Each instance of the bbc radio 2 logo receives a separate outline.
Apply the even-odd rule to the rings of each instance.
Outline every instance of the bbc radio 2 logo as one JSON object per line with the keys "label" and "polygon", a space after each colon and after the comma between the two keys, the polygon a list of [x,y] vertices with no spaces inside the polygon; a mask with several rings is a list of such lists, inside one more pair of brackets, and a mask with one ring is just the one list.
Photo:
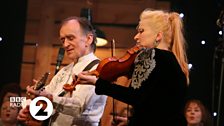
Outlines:
{"label": "bbc radio 2 logo", "polygon": [[48,98],[41,96],[39,97],[37,97],[31,101],[29,109],[30,111],[31,116],[37,120],[38,120],[42,121],[47,119],[52,115],[53,111],[53,107],[52,103]]}
{"label": "bbc radio 2 logo", "polygon": [[[31,116],[37,120],[38,120],[42,121],[47,119],[52,115],[53,111],[53,107],[52,103],[48,98],[41,96],[39,97],[37,97],[32,100],[29,105],[29,108]],[[22,107],[26,106],[27,102],[28,104],[28,99],[26,102],[26,97],[10,97],[10,106],[13,107]]]}
{"label": "bbc radio 2 logo", "polygon": [[26,97],[10,97],[10,107],[22,107],[22,104],[26,101]]}

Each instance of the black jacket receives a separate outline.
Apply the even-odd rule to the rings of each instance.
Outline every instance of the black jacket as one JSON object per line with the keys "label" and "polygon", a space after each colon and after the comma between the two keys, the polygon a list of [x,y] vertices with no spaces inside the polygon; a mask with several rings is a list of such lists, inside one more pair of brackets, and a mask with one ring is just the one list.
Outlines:
{"label": "black jacket", "polygon": [[158,49],[147,49],[142,51],[136,58],[135,65],[135,69],[133,70],[132,81],[129,88],[114,84],[111,84],[111,82],[99,78],[96,83],[96,93],[110,96],[116,99],[126,103],[132,105],[134,112],[129,124],[131,126],[185,126],[185,121],[183,113],[182,113],[185,102],[187,86],[187,81],[185,75],[182,71],[173,53],[168,51]]}

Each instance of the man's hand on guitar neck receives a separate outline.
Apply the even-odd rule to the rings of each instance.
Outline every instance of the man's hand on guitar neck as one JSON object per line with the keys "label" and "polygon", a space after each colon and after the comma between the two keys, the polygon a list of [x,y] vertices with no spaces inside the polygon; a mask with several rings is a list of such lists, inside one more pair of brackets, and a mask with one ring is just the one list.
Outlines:
{"label": "man's hand on guitar neck", "polygon": [[53,99],[53,98],[52,94],[48,93],[45,89],[44,91],[44,88],[39,89],[41,90],[35,90],[34,91],[33,86],[27,86],[26,89],[28,94],[32,95],[36,97],[41,96],[47,97],[48,99],[52,101]]}

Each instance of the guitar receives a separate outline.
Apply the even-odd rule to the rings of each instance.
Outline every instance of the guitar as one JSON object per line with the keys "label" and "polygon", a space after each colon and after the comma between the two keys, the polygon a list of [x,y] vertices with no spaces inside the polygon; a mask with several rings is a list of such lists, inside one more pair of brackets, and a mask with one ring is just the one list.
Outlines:
{"label": "guitar", "polygon": [[[43,89],[46,84],[47,79],[50,73],[48,72],[46,72],[39,81],[35,84],[33,89],[37,91],[42,89],[42,87]],[[27,97],[32,99],[36,96],[31,96],[31,94],[29,93],[27,93]]]}
{"label": "guitar", "polygon": [[[33,89],[37,91],[42,90],[46,84],[46,82],[50,73],[48,72],[46,72],[38,82],[34,85]],[[29,114],[29,118],[28,121],[25,122],[26,126],[34,126],[32,125],[38,126],[42,126],[46,124],[47,124],[46,120],[42,122],[34,119],[30,114],[30,112],[27,114]],[[28,109],[28,111],[30,111],[29,108],[26,106],[30,104],[31,100],[31,99],[35,98],[35,96],[28,93],[27,92],[27,97],[29,98],[23,106],[23,108],[26,107],[25,109]],[[40,104],[42,104],[41,102]]]}

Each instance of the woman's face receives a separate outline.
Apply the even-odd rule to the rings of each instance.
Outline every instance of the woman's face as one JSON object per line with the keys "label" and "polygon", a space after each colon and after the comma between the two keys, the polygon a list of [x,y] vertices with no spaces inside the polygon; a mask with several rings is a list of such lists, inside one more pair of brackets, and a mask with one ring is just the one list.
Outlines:
{"label": "woman's face", "polygon": [[19,108],[15,107],[11,107],[10,104],[10,102],[9,101],[5,101],[2,105],[1,107],[1,111],[0,115],[1,113],[1,117],[3,124],[4,122],[11,123],[16,123],[17,119],[17,115],[18,115]]}
{"label": "woman's face", "polygon": [[190,103],[185,113],[186,119],[188,123],[188,125],[192,125],[199,124],[201,122],[202,116],[202,112],[199,106],[197,105],[199,104],[194,103]]}
{"label": "woman's face", "polygon": [[156,41],[156,37],[157,35],[150,27],[150,25],[147,20],[143,19],[139,22],[139,24],[137,28],[138,33],[135,35],[134,39],[136,40],[137,44],[137,45],[141,45],[145,47],[152,48],[155,46],[154,43]]}

